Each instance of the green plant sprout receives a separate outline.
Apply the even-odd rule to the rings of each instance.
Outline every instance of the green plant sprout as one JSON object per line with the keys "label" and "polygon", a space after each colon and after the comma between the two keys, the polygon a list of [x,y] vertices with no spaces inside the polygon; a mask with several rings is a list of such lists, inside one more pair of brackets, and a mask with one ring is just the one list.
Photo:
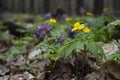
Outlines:
{"label": "green plant sprout", "polygon": [[[119,65],[120,63],[120,50],[112,54],[107,56],[107,60],[111,60],[116,61]],[[116,43],[114,44],[117,44],[120,49],[120,40],[114,40],[112,41]]]}

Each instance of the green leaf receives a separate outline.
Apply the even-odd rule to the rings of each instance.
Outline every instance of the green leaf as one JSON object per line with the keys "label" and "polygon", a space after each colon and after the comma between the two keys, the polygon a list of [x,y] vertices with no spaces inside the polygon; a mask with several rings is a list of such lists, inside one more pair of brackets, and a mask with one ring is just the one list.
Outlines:
{"label": "green leaf", "polygon": [[58,53],[52,54],[51,54],[50,53],[46,56],[51,58],[56,61],[62,56]]}
{"label": "green leaf", "polygon": [[119,65],[120,63],[120,51],[119,51],[115,53],[107,56],[107,60],[113,60],[117,62]]}
{"label": "green leaf", "polygon": [[98,63],[98,55],[100,54],[106,59],[104,52],[101,46],[96,42],[90,42],[86,44],[86,45],[90,52],[92,52],[95,57]]}
{"label": "green leaf", "polygon": [[75,46],[76,50],[83,50],[84,49],[84,45],[85,45],[84,41],[77,41]]}
{"label": "green leaf", "polygon": [[75,40],[70,40],[72,41],[68,41],[65,45],[64,43],[64,47],[63,45],[62,47],[59,51],[62,53],[64,53],[65,60],[71,53],[72,55],[72,52],[75,48],[76,43]]}
{"label": "green leaf", "polygon": [[108,26],[113,26],[120,25],[120,20],[116,20],[108,24]]}

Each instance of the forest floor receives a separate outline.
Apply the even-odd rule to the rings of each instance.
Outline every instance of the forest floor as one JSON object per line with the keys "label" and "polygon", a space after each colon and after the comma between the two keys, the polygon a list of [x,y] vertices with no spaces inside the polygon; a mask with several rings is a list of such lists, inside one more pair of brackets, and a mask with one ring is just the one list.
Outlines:
{"label": "forest floor", "polygon": [[[50,59],[41,59],[35,60],[33,61],[29,59],[29,56],[32,56],[34,53],[34,48],[31,48],[31,52],[30,50],[29,53],[25,54],[21,54],[14,56],[15,57],[11,59],[11,58],[5,61],[4,62],[3,56],[12,45],[9,41],[9,39],[0,39],[0,75],[0,80],[120,80],[120,65],[113,61],[103,62],[105,61],[101,58],[99,58],[100,63],[96,63],[96,59],[89,53],[88,52],[88,57],[85,62],[82,54],[77,54],[71,55],[68,59],[64,60],[65,59],[60,59],[56,62]],[[114,46],[111,44],[107,45],[110,46]],[[6,31],[5,34],[7,34]],[[111,51],[113,51],[112,49]]]}

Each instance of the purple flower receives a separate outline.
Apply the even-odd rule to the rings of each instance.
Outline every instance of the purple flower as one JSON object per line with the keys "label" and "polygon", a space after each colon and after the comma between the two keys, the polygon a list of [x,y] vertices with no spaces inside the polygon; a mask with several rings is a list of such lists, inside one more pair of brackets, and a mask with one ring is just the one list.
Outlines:
{"label": "purple flower", "polygon": [[52,28],[45,24],[43,25],[38,27],[37,30],[37,36],[40,38],[44,38],[45,35],[49,35],[48,36],[50,35],[50,30],[51,32]]}
{"label": "purple flower", "polygon": [[80,7],[79,12],[83,14],[87,11],[83,8],[85,7]]}
{"label": "purple flower", "polygon": [[3,20],[5,16],[5,14],[4,13],[0,13],[0,20]]}
{"label": "purple flower", "polygon": [[70,38],[74,38],[75,34],[75,32],[70,31],[73,29],[71,28],[68,29],[68,34]]}
{"label": "purple flower", "polygon": [[39,34],[39,38],[44,38],[45,34],[44,30],[43,32],[42,30]]}
{"label": "purple flower", "polygon": [[65,20],[67,16],[65,15],[58,14],[56,17],[57,20]]}
{"label": "purple flower", "polygon": [[63,15],[59,14],[57,16],[56,14],[56,19],[59,20],[63,17],[61,16]]}
{"label": "purple flower", "polygon": [[67,18],[67,15],[62,15],[61,19],[64,20]]}
{"label": "purple flower", "polygon": [[65,38],[60,36],[58,37],[57,38],[57,42],[60,43],[64,42],[65,40]]}
{"label": "purple flower", "polygon": [[59,8],[56,10],[56,12],[54,16],[57,20],[65,20],[66,16],[64,13],[63,9]]}
{"label": "purple flower", "polygon": [[87,22],[88,26],[92,26],[94,24],[93,21],[89,21]]}
{"label": "purple flower", "polygon": [[52,14],[51,13],[47,13],[44,15],[45,19],[49,19],[52,18]]}

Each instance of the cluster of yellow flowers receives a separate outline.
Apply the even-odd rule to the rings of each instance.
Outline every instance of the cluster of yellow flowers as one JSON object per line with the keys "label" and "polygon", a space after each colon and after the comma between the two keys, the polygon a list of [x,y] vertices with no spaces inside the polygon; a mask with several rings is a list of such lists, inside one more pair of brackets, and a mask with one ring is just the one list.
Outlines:
{"label": "cluster of yellow flowers", "polygon": [[92,30],[91,29],[87,27],[86,28],[84,24],[79,24],[81,23],[77,22],[74,24],[74,26],[72,30],[73,31],[79,30],[83,30],[83,32],[88,33]]}
{"label": "cluster of yellow flowers", "polygon": [[57,22],[57,20],[53,18],[50,19],[45,21],[48,23],[48,22],[55,23]]}

